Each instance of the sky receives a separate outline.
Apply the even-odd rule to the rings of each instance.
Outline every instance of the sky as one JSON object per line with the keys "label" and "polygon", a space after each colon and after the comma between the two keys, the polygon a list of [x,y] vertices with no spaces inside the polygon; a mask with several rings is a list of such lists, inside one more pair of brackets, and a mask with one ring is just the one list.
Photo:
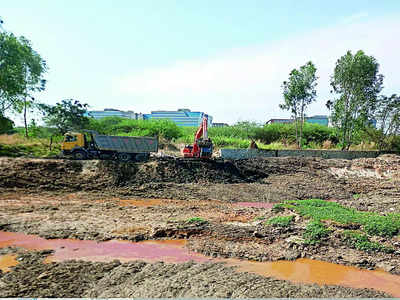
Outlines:
{"label": "sky", "polygon": [[50,104],[73,98],[90,105],[90,109],[113,108],[145,113],[149,113],[153,110],[175,110],[182,107],[205,112],[213,116],[213,122],[233,123],[247,120],[263,123],[271,118],[289,117],[289,113],[279,109],[279,104],[283,102],[282,84],[288,77],[291,70],[311,61],[316,65],[318,78],[317,99],[309,108],[307,115],[330,114],[324,104],[331,98],[329,82],[337,60],[350,49],[353,53],[360,49],[377,59],[380,65],[380,71],[385,77],[383,94],[400,93],[400,58],[400,1],[341,0],[331,1],[307,0],[298,1],[238,0],[58,0],[0,0],[0,17],[4,20],[3,28],[17,35],[23,35],[31,41],[34,49],[47,61],[49,69],[44,78],[48,79],[46,90],[35,97],[40,101]]}

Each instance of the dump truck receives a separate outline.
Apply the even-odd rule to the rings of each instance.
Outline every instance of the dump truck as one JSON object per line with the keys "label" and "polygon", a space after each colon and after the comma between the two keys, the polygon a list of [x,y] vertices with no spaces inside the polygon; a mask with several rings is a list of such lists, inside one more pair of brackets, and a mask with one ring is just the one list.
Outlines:
{"label": "dump truck", "polygon": [[147,161],[151,152],[158,152],[158,137],[142,137],[116,136],[100,135],[94,131],[86,131],[84,132],[69,132],[65,134],[61,148],[63,156],[71,156],[77,160],[92,159],[111,159],[123,161]]}

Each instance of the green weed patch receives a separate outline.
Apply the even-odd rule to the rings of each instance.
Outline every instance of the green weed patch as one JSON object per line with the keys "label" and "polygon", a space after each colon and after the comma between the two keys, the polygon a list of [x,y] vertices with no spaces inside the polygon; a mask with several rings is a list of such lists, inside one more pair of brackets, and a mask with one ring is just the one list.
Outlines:
{"label": "green weed patch", "polygon": [[204,224],[208,223],[208,221],[200,217],[193,217],[186,220],[186,222],[190,224]]}
{"label": "green weed patch", "polygon": [[395,250],[393,248],[387,247],[377,242],[373,242],[369,240],[368,236],[360,232],[354,231],[344,231],[343,234],[343,240],[351,247],[360,250],[368,252],[382,252],[391,253]]}
{"label": "green weed patch", "polygon": [[322,240],[321,239],[325,238],[329,236],[330,231],[322,222],[318,221],[311,221],[307,224],[305,232],[303,236],[305,239],[305,244],[309,244],[313,245],[318,243]]}
{"label": "green weed patch", "polygon": [[271,218],[266,222],[266,224],[279,227],[286,227],[290,225],[293,221],[294,220],[294,216],[279,216]]}
{"label": "green weed patch", "polygon": [[346,225],[357,224],[361,225],[364,231],[370,235],[376,235],[386,237],[394,237],[400,230],[400,214],[389,214],[385,216],[371,212],[361,212],[354,209],[345,207],[335,202],[330,202],[318,199],[312,199],[308,200],[300,200],[288,201],[276,205],[273,209],[278,210],[286,208],[294,211],[298,213],[302,216],[310,218],[315,221],[329,220]]}

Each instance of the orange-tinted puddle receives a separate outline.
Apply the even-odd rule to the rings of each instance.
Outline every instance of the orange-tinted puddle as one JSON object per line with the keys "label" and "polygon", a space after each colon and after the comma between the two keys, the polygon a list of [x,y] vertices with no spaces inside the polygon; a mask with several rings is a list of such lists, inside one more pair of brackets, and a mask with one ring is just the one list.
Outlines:
{"label": "orange-tinted puddle", "polygon": [[[309,259],[299,259],[295,261],[260,262],[231,259],[212,259],[203,255],[191,252],[185,248],[186,240],[145,241],[136,243],[116,240],[98,243],[95,241],[64,239],[47,240],[36,236],[19,233],[5,232],[0,232],[0,248],[10,246],[16,246],[31,250],[38,250],[51,249],[55,251],[52,255],[48,256],[44,263],[64,261],[74,259],[105,262],[117,259],[123,262],[138,260],[143,260],[149,262],[163,261],[169,263],[178,263],[190,261],[201,262],[211,261],[216,262],[226,262],[231,266],[238,267],[237,271],[255,273],[260,275],[294,282],[309,283],[315,283],[321,285],[338,285],[356,288],[369,288],[385,292],[396,297],[400,297],[400,277],[383,271],[362,270],[357,268]],[[0,265],[6,267],[17,265],[15,258],[3,258],[6,263],[2,264],[0,255]]]}
{"label": "orange-tinted puddle", "polygon": [[273,277],[284,280],[289,280],[293,282],[310,283],[315,283],[321,285],[337,285],[355,288],[367,288],[382,291],[396,297],[400,297],[400,276],[392,275],[386,272],[377,270],[375,271],[363,270],[353,267],[346,266],[320,261],[302,258],[295,261],[260,262],[246,261],[230,260],[229,265],[238,266],[238,271],[255,273],[264,276]]}
{"label": "orange-tinted puddle", "polygon": [[200,254],[189,252],[190,251],[182,246],[186,245],[184,240],[162,241],[146,241],[135,243],[127,241],[123,241],[113,240],[99,243],[95,241],[66,239],[57,239],[47,240],[36,236],[19,233],[5,232],[0,232],[0,248],[10,246],[15,246],[30,250],[41,250],[50,249],[56,251],[45,259],[45,263],[57,262],[74,259],[105,262],[117,259],[123,262],[137,260],[143,260],[149,262],[161,261],[175,263],[186,262],[192,260],[198,262],[204,262],[211,259]]}
{"label": "orange-tinted puddle", "polygon": [[243,207],[264,208],[271,208],[277,203],[272,203],[254,202],[236,202],[235,205]]}
{"label": "orange-tinted puddle", "polygon": [[141,200],[120,200],[119,203],[122,206],[132,206],[145,207],[158,206],[163,204],[163,200],[159,199],[145,199]]}
{"label": "orange-tinted puddle", "polygon": [[10,271],[10,267],[16,266],[19,262],[16,259],[17,255],[7,254],[5,255],[0,255],[0,269],[2,272],[6,272]]}

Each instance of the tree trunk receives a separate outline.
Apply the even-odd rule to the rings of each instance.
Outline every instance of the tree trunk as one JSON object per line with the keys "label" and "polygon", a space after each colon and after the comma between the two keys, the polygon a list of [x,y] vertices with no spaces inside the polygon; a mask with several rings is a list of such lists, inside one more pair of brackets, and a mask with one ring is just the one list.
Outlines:
{"label": "tree trunk", "polygon": [[53,134],[50,138],[49,150],[51,151],[52,150],[53,136]]}
{"label": "tree trunk", "polygon": [[295,121],[295,127],[296,137],[296,141],[297,147],[299,146],[298,133],[298,125],[297,114],[295,117],[294,123]]}
{"label": "tree trunk", "polygon": [[24,105],[24,119],[25,133],[25,137],[28,138],[29,138],[28,132],[27,119],[27,103],[26,98],[25,96]]}

